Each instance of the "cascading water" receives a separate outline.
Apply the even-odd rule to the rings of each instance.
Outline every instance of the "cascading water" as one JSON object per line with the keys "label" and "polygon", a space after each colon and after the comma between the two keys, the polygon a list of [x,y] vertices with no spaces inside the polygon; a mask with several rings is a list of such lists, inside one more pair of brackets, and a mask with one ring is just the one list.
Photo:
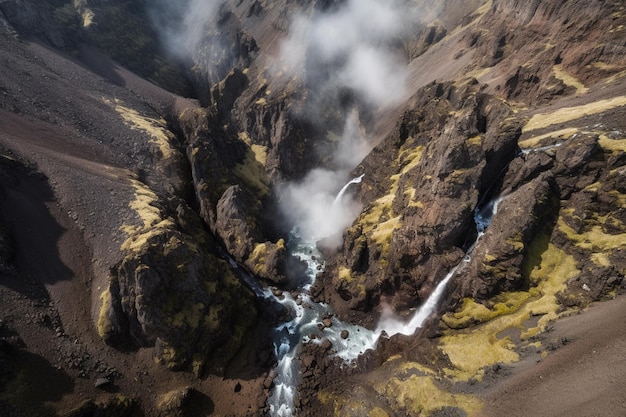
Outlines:
{"label": "cascading water", "polygon": [[345,193],[350,186],[350,185],[359,183],[361,182],[363,177],[365,177],[363,173],[361,176],[354,178],[346,184],[344,186],[339,192],[335,198],[333,202],[333,207],[336,207],[341,201]]}
{"label": "cascading water", "polygon": [[[409,335],[414,334],[435,311],[450,279],[471,260],[471,253],[489,225],[502,198],[498,198],[490,201],[483,206],[477,207],[474,214],[477,228],[477,238],[468,250],[464,259],[449,272],[419,309],[415,313],[407,323],[390,314],[383,315],[376,329],[372,331],[362,327],[342,322],[335,317],[330,307],[326,304],[313,302],[309,296],[309,291],[317,275],[324,267],[321,255],[316,248],[316,240],[301,237],[297,230],[292,231],[288,246],[292,254],[307,264],[306,281],[291,294],[286,292],[277,298],[270,289],[261,289],[257,284],[252,288],[258,296],[280,303],[291,313],[292,320],[276,327],[273,333],[274,349],[277,360],[276,374],[273,391],[268,401],[271,416],[286,417],[295,415],[295,399],[297,387],[300,381],[298,357],[303,343],[315,343],[320,344],[327,339],[333,344],[332,354],[348,363],[353,361],[367,350],[376,348],[379,338],[384,334],[388,337],[398,334]],[[345,193],[350,186],[361,182],[363,175],[348,182],[338,193],[333,203],[333,208],[340,203]],[[324,328],[324,338],[309,338],[309,335],[318,331],[318,324],[328,317],[332,319],[332,326]],[[345,329],[349,337],[341,336]]]}

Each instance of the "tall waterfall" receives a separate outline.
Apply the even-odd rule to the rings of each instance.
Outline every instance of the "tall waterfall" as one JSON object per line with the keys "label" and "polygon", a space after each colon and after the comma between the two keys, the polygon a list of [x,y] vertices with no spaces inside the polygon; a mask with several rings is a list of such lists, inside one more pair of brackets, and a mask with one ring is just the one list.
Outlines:
{"label": "tall waterfall", "polygon": [[[342,322],[336,318],[328,305],[314,302],[309,296],[309,291],[317,275],[324,267],[321,255],[316,248],[316,241],[299,235],[297,229],[292,231],[288,246],[292,254],[307,263],[307,279],[293,294],[285,293],[280,297],[276,297],[270,290],[256,290],[257,295],[261,293],[286,307],[292,314],[292,320],[278,326],[273,332],[274,346],[277,363],[273,392],[268,401],[271,416],[280,417],[289,417],[295,415],[295,399],[300,378],[300,370],[298,358],[303,343],[321,343],[326,339],[332,343],[334,355],[347,362],[353,361],[367,350],[376,348],[378,340],[383,333],[390,337],[397,334],[410,335],[423,326],[424,322],[435,312],[448,283],[471,259],[472,251],[488,226],[502,199],[498,198],[491,201],[475,210],[475,222],[477,226],[477,238],[460,263],[450,270],[424,303],[407,322],[389,314],[384,315],[374,331],[358,326]],[[332,326],[324,329],[324,337],[309,340],[308,335],[318,331],[317,326],[325,317],[332,317]],[[334,201],[333,206],[340,204],[345,193],[352,184],[361,183],[362,175],[349,181],[339,192]],[[343,330],[348,330],[349,337],[344,339],[340,336]]]}

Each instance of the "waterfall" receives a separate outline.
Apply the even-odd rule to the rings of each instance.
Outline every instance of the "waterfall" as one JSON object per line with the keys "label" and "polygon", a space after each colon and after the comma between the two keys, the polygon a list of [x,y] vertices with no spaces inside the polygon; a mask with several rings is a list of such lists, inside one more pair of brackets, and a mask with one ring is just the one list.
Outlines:
{"label": "waterfall", "polygon": [[350,185],[360,183],[365,174],[363,174],[358,177],[354,178],[346,184],[343,187],[336,196],[333,202],[333,207],[335,207],[340,202]]}
{"label": "waterfall", "polygon": [[[307,280],[293,294],[285,293],[280,297],[275,297],[269,289],[254,288],[255,293],[285,306],[292,314],[292,320],[276,327],[273,332],[274,348],[277,364],[273,390],[268,402],[271,417],[289,417],[295,415],[295,398],[300,380],[300,369],[298,359],[303,342],[320,344],[325,340],[329,340],[332,344],[331,354],[347,362],[352,362],[367,350],[376,348],[379,339],[384,333],[389,337],[398,334],[413,335],[436,310],[444,293],[448,282],[470,261],[473,250],[489,225],[502,199],[496,198],[477,208],[474,213],[477,230],[477,237],[460,263],[453,267],[407,323],[390,313],[383,315],[376,329],[372,331],[363,327],[342,322],[335,317],[330,306],[310,300],[309,291],[317,275],[324,267],[321,255],[317,250],[315,240],[302,238],[295,228],[290,235],[288,246],[291,254],[305,262],[307,266]],[[333,207],[339,203],[350,185],[362,182],[363,175],[350,180],[339,192],[333,203]],[[319,334],[318,325],[326,317],[331,317],[332,325],[322,330],[322,337],[309,338],[310,333]],[[347,330],[348,338],[341,337],[343,332]]]}
{"label": "waterfall", "polygon": [[456,266],[452,268],[427,299],[406,324],[389,314],[382,317],[376,331],[377,335],[381,335],[383,331],[390,337],[397,334],[411,335],[418,329],[422,327],[424,323],[436,310],[447,285],[454,275],[467,265],[471,260],[471,255],[478,242],[482,237],[497,211],[499,205],[503,197],[498,197],[489,201],[483,206],[477,206],[474,212],[474,216],[477,232],[477,237],[466,253],[464,257]]}

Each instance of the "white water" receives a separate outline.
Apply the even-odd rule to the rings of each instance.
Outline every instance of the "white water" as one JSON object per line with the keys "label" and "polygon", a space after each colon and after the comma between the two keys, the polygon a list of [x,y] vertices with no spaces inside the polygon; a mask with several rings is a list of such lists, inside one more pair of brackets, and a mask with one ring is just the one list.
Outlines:
{"label": "white water", "polygon": [[346,184],[344,186],[339,192],[335,198],[333,202],[333,207],[336,207],[341,201],[345,193],[350,186],[350,185],[359,183],[361,182],[363,177],[365,177],[363,173],[361,176],[354,178]]}
{"label": "white water", "polygon": [[[286,307],[292,314],[292,320],[282,324],[274,330],[274,346],[277,363],[273,392],[268,401],[271,416],[280,417],[289,417],[295,414],[294,402],[300,380],[300,367],[297,359],[303,342],[320,344],[327,339],[332,343],[331,354],[349,363],[355,360],[368,349],[375,349],[381,336],[391,337],[398,334],[413,335],[435,311],[448,283],[471,259],[471,253],[491,221],[501,200],[498,198],[475,210],[475,220],[477,227],[477,238],[460,263],[452,268],[427,299],[409,320],[405,322],[389,311],[384,313],[376,329],[372,331],[362,327],[342,322],[335,317],[330,307],[322,303],[314,303],[309,296],[309,291],[317,275],[324,267],[321,256],[317,250],[315,240],[300,237],[296,229],[292,234],[289,245],[292,254],[307,263],[307,279],[297,291],[296,299],[287,293],[278,298],[268,289],[263,290],[256,285],[255,293],[265,298],[270,298]],[[361,182],[363,174],[347,183],[338,193],[333,205],[340,204],[343,196],[350,185]],[[331,317],[332,325],[321,330],[317,326],[326,317]],[[345,340],[340,336],[343,330],[348,330],[348,336]],[[310,338],[313,333],[322,337]]]}

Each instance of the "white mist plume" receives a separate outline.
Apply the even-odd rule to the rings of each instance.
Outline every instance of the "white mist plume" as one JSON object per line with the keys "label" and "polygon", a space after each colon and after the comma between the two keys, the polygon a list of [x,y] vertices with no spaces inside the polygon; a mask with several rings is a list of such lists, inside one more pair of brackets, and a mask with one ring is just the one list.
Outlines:
{"label": "white mist plume", "polygon": [[404,33],[407,16],[407,6],[393,0],[348,0],[345,4],[331,12],[308,17],[297,14],[292,21],[288,38],[282,44],[278,69],[292,76],[306,76],[308,81],[323,89],[327,88],[335,91],[340,88],[348,88],[356,92],[369,104],[379,107],[383,107],[396,103],[404,97],[406,76],[406,62],[404,58],[390,52],[390,45],[399,39]]}
{"label": "white mist plume", "polygon": [[213,23],[223,2],[216,0],[180,0],[176,1],[166,0],[156,0],[151,4],[149,11],[151,17],[164,45],[168,52],[179,58],[188,59],[193,56],[206,32],[207,26]]}
{"label": "white mist plume", "polygon": [[[321,99],[324,104],[313,102],[313,106],[340,105],[332,96],[345,89],[356,93],[357,98],[373,108],[382,109],[397,103],[404,98],[407,72],[406,61],[393,47],[404,34],[408,8],[406,3],[394,0],[348,0],[343,4],[329,11],[309,16],[297,13],[292,20],[288,36],[282,44],[275,74],[285,74],[302,80],[307,88],[321,95],[330,95]],[[309,173],[303,181],[285,186],[281,191],[283,210],[291,220],[300,226],[302,232],[309,237],[333,237],[331,244],[339,245],[342,237],[337,235],[352,223],[362,207],[348,195],[339,202],[333,205],[335,197],[341,186],[350,180],[348,174],[366,155],[370,146],[361,127],[358,112],[355,107],[346,117],[343,133],[331,159],[337,168],[334,172],[318,169]]]}
{"label": "white mist plume", "polygon": [[361,211],[361,205],[347,196],[336,202],[338,190],[337,184],[345,183],[346,172],[339,173],[323,169],[313,169],[301,182],[288,184],[281,190],[283,210],[292,222],[298,225],[300,233],[304,239],[312,241],[327,237],[327,246],[336,247],[341,244],[341,237],[336,234],[348,227]]}

